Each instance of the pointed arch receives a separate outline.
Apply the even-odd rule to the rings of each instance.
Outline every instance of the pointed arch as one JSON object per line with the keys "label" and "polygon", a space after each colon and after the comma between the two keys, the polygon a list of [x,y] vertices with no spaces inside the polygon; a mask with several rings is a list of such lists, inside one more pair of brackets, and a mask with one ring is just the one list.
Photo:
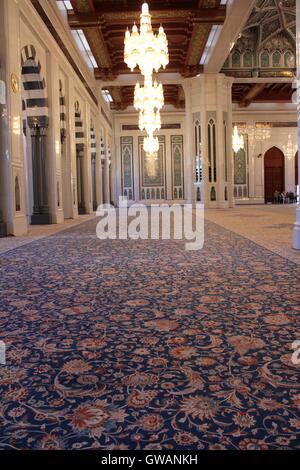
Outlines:
{"label": "pointed arch", "polygon": [[265,182],[265,202],[269,203],[274,201],[274,195],[275,191],[282,192],[285,190],[285,160],[283,152],[277,147],[273,146],[265,153],[264,158]]}
{"label": "pointed arch", "polygon": [[28,123],[29,128],[33,128],[37,127],[44,128],[48,128],[49,119],[48,100],[46,86],[46,82],[42,75],[42,68],[39,60],[38,60],[35,48],[31,45],[26,45],[21,51],[21,64],[22,86],[22,100],[23,122],[23,129],[26,133],[26,128]]}

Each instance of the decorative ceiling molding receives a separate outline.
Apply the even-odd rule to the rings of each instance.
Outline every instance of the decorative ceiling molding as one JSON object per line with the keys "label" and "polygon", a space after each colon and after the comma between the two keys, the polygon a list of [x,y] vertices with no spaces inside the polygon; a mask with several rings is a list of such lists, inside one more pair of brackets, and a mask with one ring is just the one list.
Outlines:
{"label": "decorative ceiling molding", "polygon": [[242,78],[245,77],[295,77],[296,67],[296,0],[257,0],[254,8],[249,18],[245,27],[239,37],[223,67],[223,72],[228,75]]}

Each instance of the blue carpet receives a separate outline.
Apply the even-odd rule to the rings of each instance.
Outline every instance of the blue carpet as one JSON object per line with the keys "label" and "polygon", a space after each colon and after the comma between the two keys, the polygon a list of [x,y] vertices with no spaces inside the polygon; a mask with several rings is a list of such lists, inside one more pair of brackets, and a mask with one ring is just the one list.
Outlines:
{"label": "blue carpet", "polygon": [[7,344],[7,365],[0,367],[0,449],[300,449],[300,367],[292,364],[292,342],[300,338],[300,274],[297,266],[241,237],[207,222],[205,248],[198,252],[186,252],[182,242],[168,241],[148,242],[100,241],[95,238],[95,220],[17,249],[0,256],[0,339]]}

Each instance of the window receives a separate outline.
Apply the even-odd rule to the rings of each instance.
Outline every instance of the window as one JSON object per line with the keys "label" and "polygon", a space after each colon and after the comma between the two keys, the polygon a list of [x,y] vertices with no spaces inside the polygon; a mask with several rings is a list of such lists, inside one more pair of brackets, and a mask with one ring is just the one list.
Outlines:
{"label": "window", "polygon": [[248,51],[244,53],[243,60],[243,67],[250,68],[252,67],[252,61],[253,63],[252,57],[252,53],[249,51]]}
{"label": "window", "polygon": [[275,67],[280,67],[281,65],[281,53],[279,51],[275,51],[273,54],[272,59],[272,66]]}
{"label": "window", "polygon": [[235,68],[240,68],[241,66],[241,57],[240,52],[236,51],[232,54],[232,67]]}
{"label": "window", "polygon": [[109,90],[105,89],[103,90],[102,91],[102,95],[104,99],[107,103],[112,103],[113,101],[113,99]]}
{"label": "window", "polygon": [[216,163],[216,125],[214,120],[212,119],[211,118],[208,124],[208,150],[209,172],[209,182],[216,182],[217,178]]}
{"label": "window", "polygon": [[262,52],[260,61],[261,63],[261,67],[264,68],[269,68],[270,66],[270,60],[269,53],[267,51],[263,51],[265,52]]}
{"label": "window", "polygon": [[85,60],[87,64],[90,68],[98,68],[98,66],[94,56],[84,33],[81,29],[77,30],[73,30],[72,33],[76,43]]}

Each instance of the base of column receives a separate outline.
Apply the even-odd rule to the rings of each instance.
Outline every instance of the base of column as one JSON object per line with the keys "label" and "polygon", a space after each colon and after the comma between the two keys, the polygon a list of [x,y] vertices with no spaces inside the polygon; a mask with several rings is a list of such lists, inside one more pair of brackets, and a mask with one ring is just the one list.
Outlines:
{"label": "base of column", "polygon": [[3,238],[7,236],[7,228],[5,223],[4,222],[0,222],[0,238]]}
{"label": "base of column", "polygon": [[48,225],[52,224],[51,214],[37,214],[31,216],[31,225]]}
{"label": "base of column", "polygon": [[293,248],[296,250],[300,250],[300,207],[298,207],[296,211],[296,222],[294,226],[293,239]]}
{"label": "base of column", "polygon": [[86,213],[86,208],[84,207],[79,207],[78,210],[78,214],[81,215],[86,215],[87,211]]}

